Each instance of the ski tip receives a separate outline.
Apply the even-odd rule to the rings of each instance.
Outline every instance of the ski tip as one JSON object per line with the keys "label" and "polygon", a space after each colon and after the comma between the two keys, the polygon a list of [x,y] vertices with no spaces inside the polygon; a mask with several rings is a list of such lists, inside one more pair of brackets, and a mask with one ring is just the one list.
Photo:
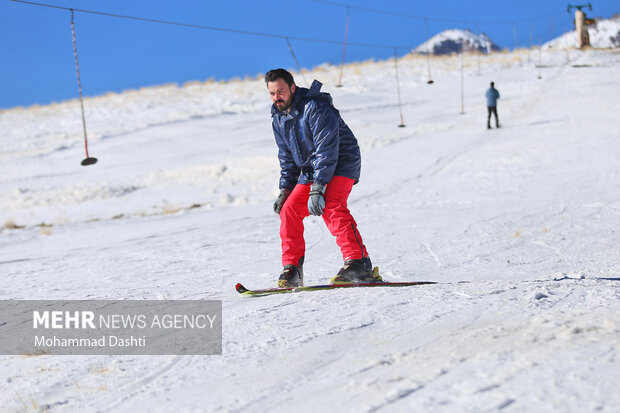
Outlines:
{"label": "ski tip", "polygon": [[237,283],[235,287],[236,291],[240,293],[241,294],[248,292],[249,290],[242,285],[241,283]]}

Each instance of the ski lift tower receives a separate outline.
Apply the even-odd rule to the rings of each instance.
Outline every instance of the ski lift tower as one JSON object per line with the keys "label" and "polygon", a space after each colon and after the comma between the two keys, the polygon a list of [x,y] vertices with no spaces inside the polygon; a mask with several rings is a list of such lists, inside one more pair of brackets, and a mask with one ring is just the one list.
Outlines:
{"label": "ski lift tower", "polygon": [[569,14],[573,8],[576,9],[575,14],[575,21],[574,21],[577,34],[578,42],[578,48],[581,49],[585,47],[590,46],[589,34],[586,26],[587,22],[586,14],[582,10],[582,8],[588,7],[590,11],[592,11],[592,7],[591,3],[584,5],[573,5],[569,4],[567,10]]}

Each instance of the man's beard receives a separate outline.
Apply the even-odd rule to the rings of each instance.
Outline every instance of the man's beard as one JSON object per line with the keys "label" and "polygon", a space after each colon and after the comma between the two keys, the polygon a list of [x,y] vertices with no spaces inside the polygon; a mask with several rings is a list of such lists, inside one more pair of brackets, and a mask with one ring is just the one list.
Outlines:
{"label": "man's beard", "polygon": [[277,109],[282,112],[287,110],[291,107],[292,103],[292,94],[289,102],[288,103],[282,100],[279,100],[274,103]]}

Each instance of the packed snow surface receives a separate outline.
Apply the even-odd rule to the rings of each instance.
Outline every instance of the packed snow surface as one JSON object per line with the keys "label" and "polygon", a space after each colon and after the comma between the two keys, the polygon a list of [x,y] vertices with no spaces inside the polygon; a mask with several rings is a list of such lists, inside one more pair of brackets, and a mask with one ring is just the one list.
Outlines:
{"label": "packed snow surface", "polygon": [[[407,288],[335,290],[250,298],[233,291],[238,281],[250,288],[273,287],[280,270],[278,216],[271,211],[279,173],[269,114],[270,101],[261,80],[160,87],[85,99],[90,151],[100,162],[84,168],[79,102],[0,111],[0,206],[4,226],[0,234],[1,299],[214,299],[223,301],[223,354],[214,356],[0,356],[0,405],[4,411],[88,412],[93,411],[184,411],[519,412],[617,412],[620,401],[620,177],[620,53],[592,50],[465,57],[464,115],[461,111],[460,63],[457,58],[432,59],[435,84],[426,85],[426,59],[406,57],[399,60],[402,112],[406,127],[401,129],[393,61],[348,65],[343,88],[336,88],[338,69],[330,66],[296,76],[300,85],[318,78],[359,140],[363,159],[362,176],[348,203],[374,262],[390,281],[433,280],[439,284]],[[324,283],[342,266],[339,250],[320,218],[307,218],[306,284]],[[503,128],[487,130],[484,92],[492,79],[501,93],[498,109]]]}

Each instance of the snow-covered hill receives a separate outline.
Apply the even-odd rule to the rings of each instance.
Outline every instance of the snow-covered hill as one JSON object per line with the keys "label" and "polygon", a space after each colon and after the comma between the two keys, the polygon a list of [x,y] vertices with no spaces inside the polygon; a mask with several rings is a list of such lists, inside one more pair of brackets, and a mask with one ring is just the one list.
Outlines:
{"label": "snow-covered hill", "polygon": [[[620,403],[620,197],[620,124],[617,119],[620,55],[609,51],[547,51],[540,53],[541,67],[521,62],[511,53],[479,56],[481,75],[477,73],[477,58],[464,55],[465,115],[461,112],[460,62],[457,56],[431,60],[435,84],[426,84],[426,57],[412,54],[398,61],[405,127],[401,129],[393,60],[346,66],[341,89],[336,66],[325,66],[304,76],[321,80],[362,146],[362,175],[348,201],[373,260],[388,281],[433,280],[439,284],[410,288],[325,291],[251,299],[234,292],[236,281],[250,287],[273,286],[280,270],[279,220],[271,206],[277,191],[278,169],[266,88],[262,80],[166,86],[85,99],[91,153],[100,162],[84,168],[79,101],[0,112],[0,224],[0,299],[217,299],[223,302],[223,355],[216,356],[53,356],[25,348],[23,356],[0,355],[0,410],[11,412],[465,412],[616,412]],[[307,218],[306,283],[324,283],[342,265],[339,249],[320,218]],[[504,128],[487,130],[484,92],[492,79],[501,93],[498,112]]]}
{"label": "snow-covered hill", "polygon": [[[587,26],[590,40],[591,46],[597,48],[616,48],[620,47],[620,15],[616,15],[609,19],[597,19],[595,24]],[[554,48],[558,49],[571,48],[576,48],[578,45],[576,32],[573,30],[543,45],[544,48],[550,49]]]}
{"label": "snow-covered hill", "polygon": [[445,55],[454,53],[458,53],[462,50],[469,51],[476,51],[484,53],[488,53],[500,50],[499,46],[495,45],[486,34],[476,34],[469,30],[453,29],[446,30],[434,36],[413,50],[414,52],[421,53],[430,53],[436,55]]}

